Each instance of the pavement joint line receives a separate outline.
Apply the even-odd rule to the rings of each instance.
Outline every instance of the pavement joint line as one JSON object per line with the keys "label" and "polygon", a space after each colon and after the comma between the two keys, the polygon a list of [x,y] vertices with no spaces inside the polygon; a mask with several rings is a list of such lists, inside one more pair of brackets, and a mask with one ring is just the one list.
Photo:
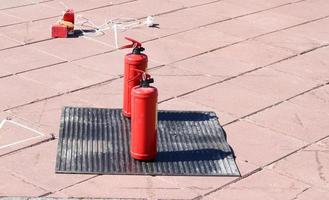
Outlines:
{"label": "pavement joint line", "polygon": [[271,108],[272,108],[290,100],[295,98],[312,91],[323,87],[329,85],[329,82],[324,83],[320,84],[319,84],[312,88],[304,91],[286,99],[279,101],[271,105],[265,107],[253,112],[243,116],[230,122],[223,124],[223,127],[229,125],[238,121],[242,119],[244,119],[259,113]]}
{"label": "pavement joint line", "polygon": [[[256,38],[257,38],[267,35],[281,31],[291,29],[289,28],[294,28],[300,26],[311,23],[321,20],[328,18],[329,18],[329,15],[327,15],[320,17],[316,18],[303,22],[293,25],[283,28],[269,32],[257,35]],[[251,38],[248,40],[253,39],[255,38]]]}
{"label": "pavement joint line", "polygon": [[[232,20],[255,14],[261,13],[267,11],[281,7],[283,7],[291,4],[295,4],[308,0],[298,0],[300,1],[291,2],[279,5],[269,8],[256,11],[240,15],[233,17],[229,17],[225,19],[217,20],[219,21],[212,22],[194,27],[192,28],[187,29],[177,32],[169,34],[155,38],[144,41],[144,43],[146,42],[153,41],[159,39],[168,37],[174,35],[190,31],[200,28],[204,28],[208,26],[223,22]],[[242,41],[244,41],[243,39]]]}
{"label": "pavement joint line", "polygon": [[[201,7],[207,5],[214,4],[212,3],[217,3],[225,0],[214,0],[214,1],[198,4],[190,6],[183,6],[183,7],[171,10],[158,13],[153,15],[154,16],[159,16],[173,13],[175,12],[184,10],[197,7]],[[138,19],[142,19],[145,17],[140,17],[142,18],[138,18]]]}
{"label": "pavement joint line", "polygon": [[[288,174],[284,174],[284,172],[281,172],[281,171],[270,168],[271,166],[271,165],[265,168],[268,170],[270,170],[274,173],[278,174],[282,176],[284,176],[290,179],[292,179],[299,182],[304,183],[304,184],[309,186],[311,187],[315,185],[309,182],[307,182],[298,178],[292,176]],[[278,164],[278,162],[274,163],[277,164]],[[273,163],[272,165],[274,165]]]}
{"label": "pavement joint line", "polygon": [[244,179],[250,176],[263,170],[262,167],[259,167],[255,169],[250,172],[247,173],[243,175],[242,176],[235,179],[213,190],[202,195],[200,195],[192,199],[193,200],[201,200],[202,198],[207,196],[224,188],[235,183]]}
{"label": "pavement joint line", "polygon": [[75,186],[88,181],[95,178],[102,176],[103,175],[96,174],[98,175],[93,175],[90,177],[74,183],[65,187],[59,189],[54,191],[51,191],[50,193],[39,196],[40,197],[45,197],[50,195],[64,190]]}
{"label": "pavement joint line", "polygon": [[29,72],[36,71],[36,70],[48,68],[53,66],[56,65],[67,63],[69,62],[67,61],[61,61],[63,62],[59,62],[52,64],[46,65],[39,67],[34,68],[21,71],[14,73],[9,74],[1,76],[0,75],[0,79],[3,78],[5,78],[18,75]]}
{"label": "pavement joint line", "polygon": [[295,195],[296,196],[292,199],[290,200],[297,200],[301,194],[302,194],[307,191],[312,187],[310,186],[311,187],[307,187],[303,190]]}
{"label": "pavement joint line", "polygon": [[45,143],[52,141],[56,139],[54,135],[55,134],[50,134],[50,137],[46,138],[42,140],[26,146],[22,147],[6,153],[0,155],[0,158],[3,157],[14,154],[14,153],[19,152],[23,150],[31,148],[39,145]]}
{"label": "pavement joint line", "polygon": [[58,62],[53,64],[46,65],[39,67],[25,70],[9,75],[10,76],[18,75],[24,73],[34,71],[41,69],[43,69],[51,67],[55,65],[59,65],[61,64],[68,63],[68,61],[60,61],[62,62]]}
{"label": "pavement joint line", "polygon": [[18,8],[25,7],[33,5],[45,3],[55,1],[53,0],[47,0],[39,2],[36,2],[29,0],[30,3],[22,5],[9,7],[0,9],[0,11],[8,10]]}
{"label": "pavement joint line", "polygon": [[[48,38],[36,41],[26,43],[16,40],[5,35],[1,35],[15,42],[19,43],[19,44],[14,46],[8,47],[1,49],[0,48],[0,52],[3,51],[7,50],[21,47],[26,46],[32,44],[40,43],[42,42],[49,41],[54,39],[56,38]],[[39,51],[41,51],[40,49]]]}
{"label": "pavement joint line", "polygon": [[[139,0],[130,0],[128,1],[116,3],[112,3],[105,5],[92,8],[88,9],[87,9],[76,11],[76,13],[86,12],[95,10],[104,8],[113,6],[117,6],[119,5],[131,3]],[[57,16],[53,16],[41,18],[33,20],[32,21],[32,22],[36,22],[46,20],[55,18],[63,16],[61,15],[55,15]],[[48,7],[50,7],[49,5]]]}
{"label": "pavement joint line", "polygon": [[279,158],[265,165],[261,166],[255,170],[232,181],[228,183],[223,185],[220,187],[201,195],[197,198],[194,199],[196,200],[205,197],[226,187],[244,179],[257,173],[263,170],[267,167],[288,157],[292,155],[305,149],[310,146],[328,138],[329,138],[329,135],[326,136],[321,138],[315,141],[309,143]]}
{"label": "pavement joint line", "polygon": [[7,172],[11,173],[9,174],[17,178],[23,182],[27,184],[32,185],[32,186],[40,189],[46,192],[48,191],[48,190],[40,186],[26,180],[25,177],[21,176],[21,175],[16,173],[13,171],[10,170]]}

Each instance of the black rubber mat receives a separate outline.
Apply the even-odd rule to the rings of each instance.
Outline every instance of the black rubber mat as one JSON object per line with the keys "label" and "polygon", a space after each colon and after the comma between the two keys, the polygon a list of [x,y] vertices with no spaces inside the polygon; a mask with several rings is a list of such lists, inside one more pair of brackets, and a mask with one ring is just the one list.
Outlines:
{"label": "black rubber mat", "polygon": [[239,176],[240,174],[234,159],[233,153],[226,141],[225,134],[218,121],[216,114],[212,112],[168,111],[158,111],[158,152],[156,160],[152,162],[143,162],[134,160],[130,156],[129,150],[130,120],[122,116],[120,109],[81,108],[65,107],[62,113],[57,156],[56,169],[56,173],[84,173],[107,174],[172,175],[220,176]]}

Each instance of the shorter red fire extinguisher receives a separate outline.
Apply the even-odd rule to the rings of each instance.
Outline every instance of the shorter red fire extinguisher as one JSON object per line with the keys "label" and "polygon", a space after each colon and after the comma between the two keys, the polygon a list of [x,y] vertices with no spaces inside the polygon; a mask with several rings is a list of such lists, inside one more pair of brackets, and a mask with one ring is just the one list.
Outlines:
{"label": "shorter red fire extinguisher", "polygon": [[140,84],[140,78],[141,74],[140,72],[144,73],[147,67],[148,59],[147,55],[146,55],[140,52],[144,51],[144,48],[140,45],[143,45],[141,43],[133,39],[126,37],[124,38],[132,42],[131,44],[123,46],[119,49],[129,48],[133,48],[132,53],[126,54],[125,57],[124,78],[124,84],[123,105],[123,115],[126,117],[131,117],[131,92],[132,88]]}
{"label": "shorter red fire extinguisher", "polygon": [[141,160],[153,160],[156,158],[157,150],[157,104],[158,92],[156,88],[149,85],[155,81],[144,73],[140,82],[140,85],[133,88],[131,94],[132,98],[131,117],[131,142],[130,147],[131,155],[134,159]]}

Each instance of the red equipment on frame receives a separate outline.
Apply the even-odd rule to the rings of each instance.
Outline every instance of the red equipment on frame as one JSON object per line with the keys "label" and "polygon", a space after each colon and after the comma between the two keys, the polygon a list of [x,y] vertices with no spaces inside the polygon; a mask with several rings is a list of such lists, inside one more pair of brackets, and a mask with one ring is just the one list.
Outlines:
{"label": "red equipment on frame", "polygon": [[157,150],[157,102],[158,92],[156,88],[149,85],[155,81],[144,73],[140,82],[140,85],[133,88],[131,92],[131,139],[130,150],[131,155],[134,159],[141,160],[153,160],[156,158]]}
{"label": "red equipment on frame", "polygon": [[64,38],[68,37],[68,35],[74,34],[74,24],[75,18],[73,9],[67,9],[64,14],[62,19],[52,26],[52,37],[55,38]]}
{"label": "red equipment on frame", "polygon": [[141,45],[141,43],[135,40],[128,37],[124,38],[132,42],[131,44],[122,47],[119,49],[129,48],[133,48],[133,51],[125,56],[124,80],[124,86],[123,107],[123,115],[126,117],[131,117],[131,92],[132,88],[140,84],[140,79],[136,77],[138,77],[141,75],[140,72],[145,72],[145,71],[147,67],[148,59],[147,55],[140,53],[145,50]]}

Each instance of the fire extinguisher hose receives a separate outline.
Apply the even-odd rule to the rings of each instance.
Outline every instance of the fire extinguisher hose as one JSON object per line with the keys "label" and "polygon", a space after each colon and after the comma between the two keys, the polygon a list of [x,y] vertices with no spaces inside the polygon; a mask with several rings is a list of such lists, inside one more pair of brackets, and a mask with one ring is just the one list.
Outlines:
{"label": "fire extinguisher hose", "polygon": [[138,74],[129,80],[127,81],[129,82],[133,81],[139,78],[140,80],[140,78],[144,73],[146,76],[146,78],[150,78],[151,77],[149,73],[148,75],[148,73],[138,69],[132,69],[138,73]]}

